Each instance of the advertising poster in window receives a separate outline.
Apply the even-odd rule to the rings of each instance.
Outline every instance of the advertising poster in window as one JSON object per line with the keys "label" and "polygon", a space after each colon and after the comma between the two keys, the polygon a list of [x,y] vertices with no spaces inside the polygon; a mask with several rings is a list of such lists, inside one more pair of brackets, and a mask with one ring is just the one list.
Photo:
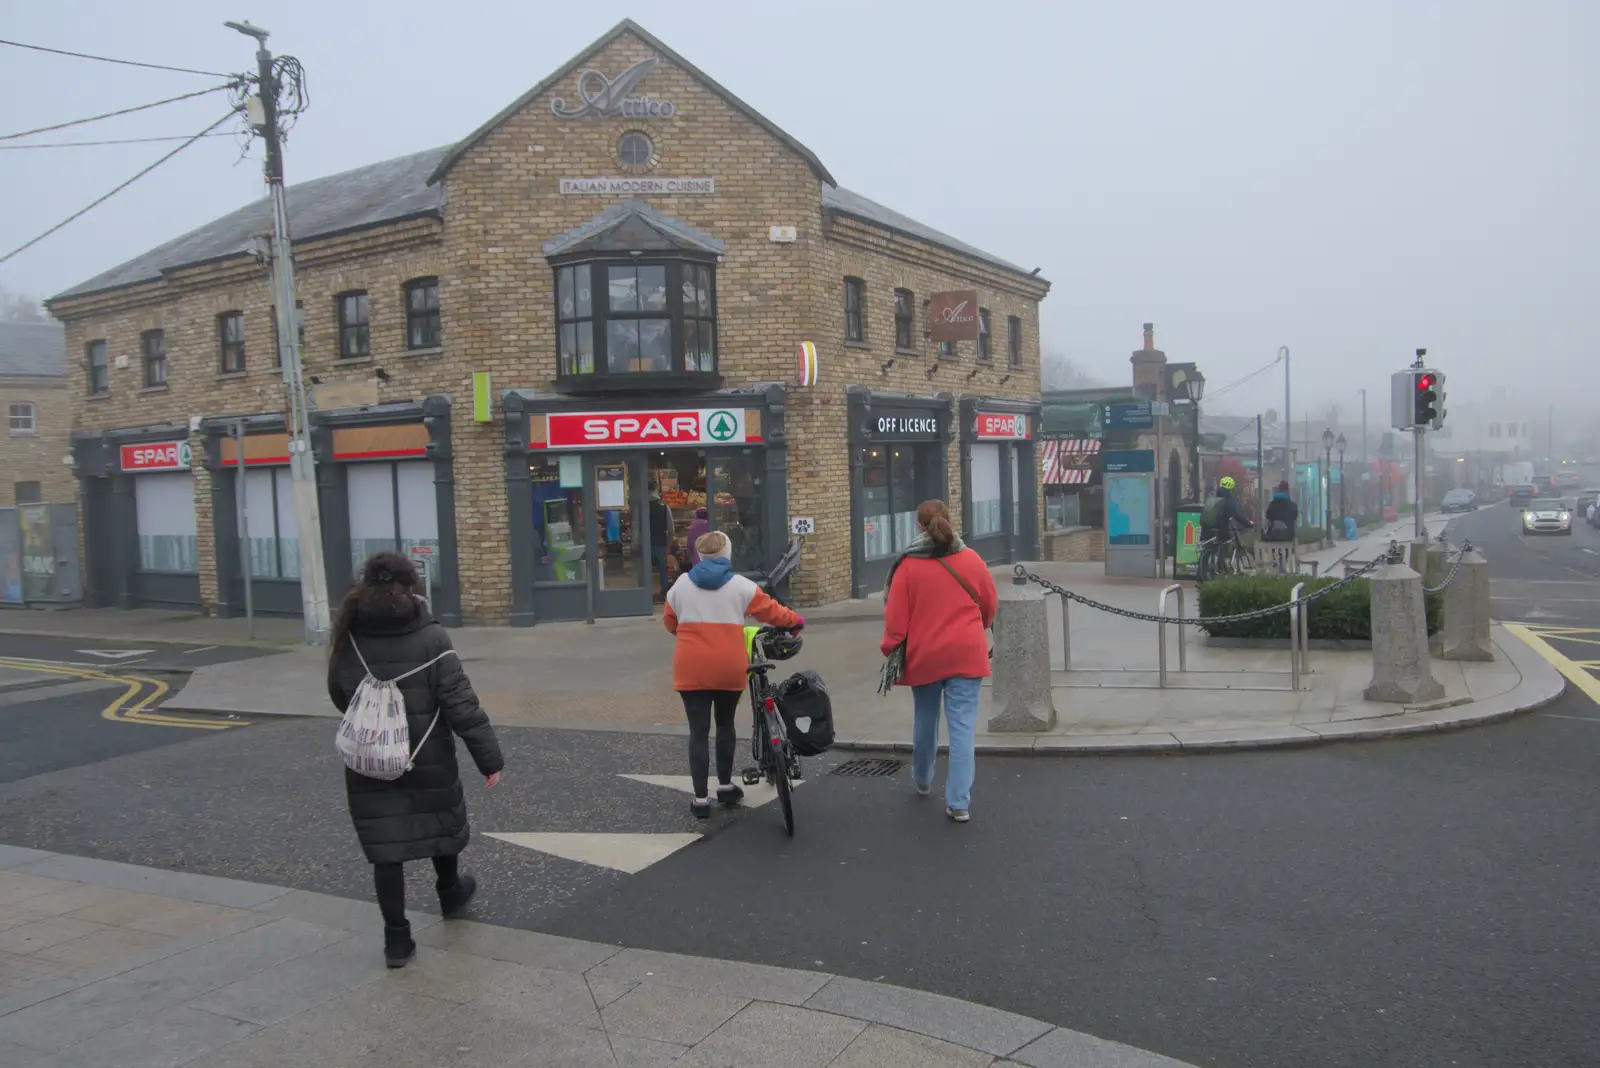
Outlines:
{"label": "advertising poster in window", "polygon": [[0,508],[0,604],[23,604],[22,573],[22,541],[16,508]]}
{"label": "advertising poster in window", "polygon": [[50,600],[55,568],[55,555],[48,505],[29,505],[18,509],[22,545],[23,596],[26,601]]}
{"label": "advertising poster in window", "polygon": [[601,465],[596,467],[596,485],[597,507],[601,509],[621,509],[626,507],[626,465]]}
{"label": "advertising poster in window", "polygon": [[1175,561],[1173,577],[1179,579],[1194,579],[1198,574],[1199,545],[1201,538],[1201,523],[1202,509],[1197,506],[1178,506],[1174,517],[1176,534],[1175,541]]}

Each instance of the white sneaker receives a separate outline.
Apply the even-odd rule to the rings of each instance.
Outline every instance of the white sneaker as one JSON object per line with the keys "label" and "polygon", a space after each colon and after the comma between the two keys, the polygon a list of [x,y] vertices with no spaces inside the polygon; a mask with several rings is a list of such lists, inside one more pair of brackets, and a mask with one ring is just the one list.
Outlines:
{"label": "white sneaker", "polygon": [[970,821],[970,811],[967,809],[959,809],[947,807],[946,812],[948,817],[958,823],[964,823]]}

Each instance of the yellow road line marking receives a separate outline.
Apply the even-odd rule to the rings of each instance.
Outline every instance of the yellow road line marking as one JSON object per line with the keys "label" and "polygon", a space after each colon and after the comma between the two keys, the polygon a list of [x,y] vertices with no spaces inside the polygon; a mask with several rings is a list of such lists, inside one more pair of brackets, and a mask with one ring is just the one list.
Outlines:
{"label": "yellow road line marking", "polygon": [[[211,730],[227,729],[240,723],[183,718],[145,711],[167,694],[171,688],[167,683],[144,676],[119,676],[92,669],[53,663],[0,659],[0,667],[123,685],[125,691],[101,712],[102,719],[117,722]],[[147,685],[151,692],[138,697]]]}
{"label": "yellow road line marking", "polygon": [[1522,640],[1537,652],[1594,702],[1600,706],[1600,681],[1577,663],[1563,655],[1541,637],[1522,624],[1501,624],[1505,629]]}

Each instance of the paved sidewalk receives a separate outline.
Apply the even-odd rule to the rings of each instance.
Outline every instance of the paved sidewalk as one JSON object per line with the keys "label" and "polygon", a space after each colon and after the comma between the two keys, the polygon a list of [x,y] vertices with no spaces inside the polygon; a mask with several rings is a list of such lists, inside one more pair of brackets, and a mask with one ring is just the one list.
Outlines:
{"label": "paved sidewalk", "polygon": [[0,1063],[9,1068],[357,1068],[665,1068],[979,1068],[1020,1064],[1037,1068],[1186,1068],[1178,1061],[967,1001],[822,973],[623,948],[415,913],[419,957],[403,970],[383,967],[380,922],[375,904],[257,884],[0,846]]}

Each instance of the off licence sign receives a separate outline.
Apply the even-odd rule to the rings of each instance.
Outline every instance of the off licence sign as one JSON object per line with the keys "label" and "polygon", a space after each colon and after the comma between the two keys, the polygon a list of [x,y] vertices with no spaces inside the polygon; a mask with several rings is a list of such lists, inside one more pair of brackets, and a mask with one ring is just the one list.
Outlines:
{"label": "off licence sign", "polygon": [[744,410],[740,408],[694,410],[557,413],[547,416],[547,449],[557,449],[644,446],[744,444],[747,440]]}
{"label": "off licence sign", "polygon": [[191,466],[191,447],[188,441],[165,442],[120,446],[120,465],[122,470],[128,472],[189,470]]}
{"label": "off licence sign", "polygon": [[976,436],[980,439],[1025,439],[1029,437],[1029,425],[1027,415],[1023,414],[978,412],[976,418]]}

